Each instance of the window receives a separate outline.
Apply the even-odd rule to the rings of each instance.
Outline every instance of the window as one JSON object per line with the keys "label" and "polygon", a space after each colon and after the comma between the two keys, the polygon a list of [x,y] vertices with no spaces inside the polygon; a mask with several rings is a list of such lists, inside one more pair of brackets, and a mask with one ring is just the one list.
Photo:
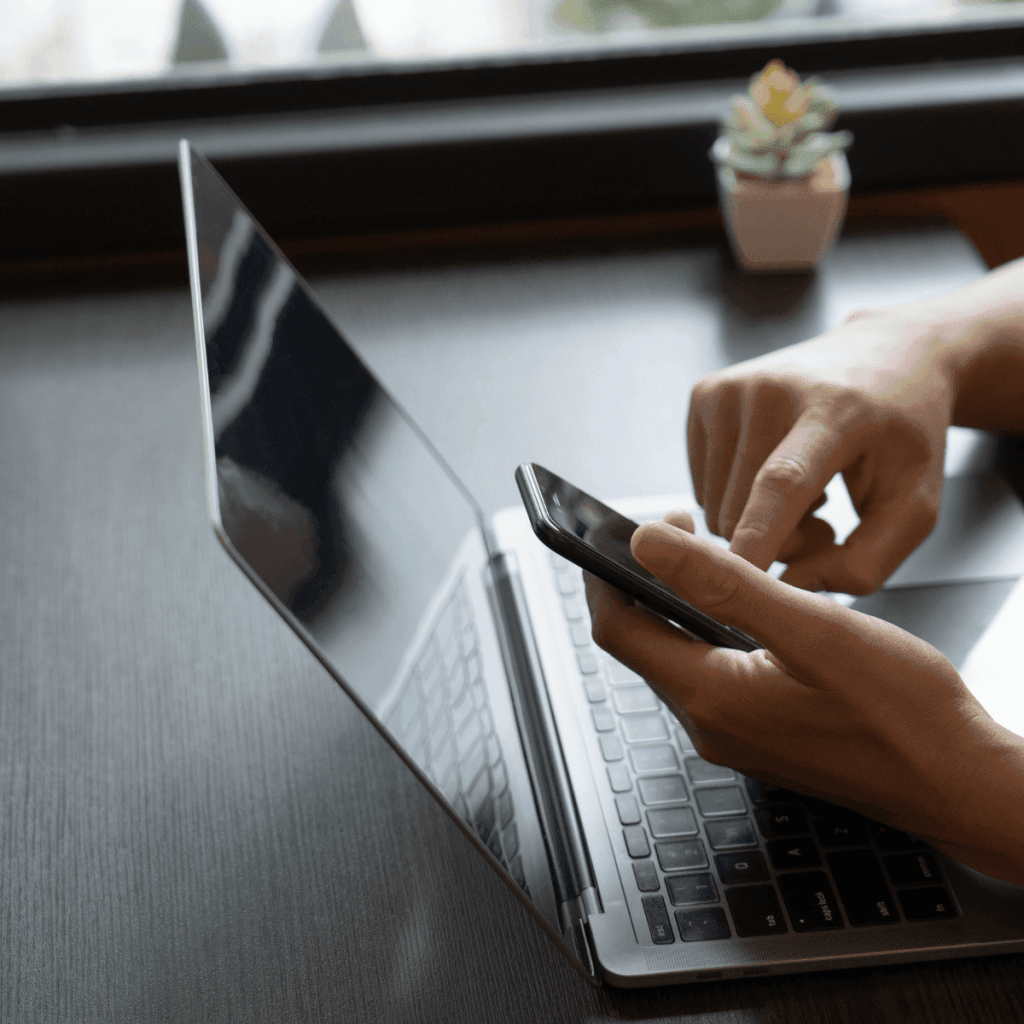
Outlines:
{"label": "window", "polygon": [[1024,24],[1024,4],[985,0],[429,0],[161,0],[34,0],[29,4],[5,0],[5,31],[0,37],[0,88],[47,82],[106,82],[162,76],[187,69],[208,71],[330,67],[339,64],[354,68],[419,60],[436,61],[500,55],[513,59],[573,58],[633,46],[698,52],[774,41],[789,35],[854,39],[879,33],[909,37],[936,29],[997,30],[1009,24]]}
{"label": "window", "polygon": [[[730,95],[773,56],[806,74],[821,73],[837,92],[843,112],[840,124],[856,135],[849,155],[855,190],[1020,177],[1024,168],[1024,4],[957,0],[430,0],[148,0],[2,0],[5,30],[0,39],[0,201],[5,211],[4,260],[47,259],[78,254],[180,248],[183,242],[174,163],[177,137],[187,135],[216,162],[268,230],[281,239],[431,226],[622,211],[661,211],[716,202],[708,150]],[[706,24],[676,25],[683,10],[700,12]],[[723,12],[761,20],[710,23]]]}

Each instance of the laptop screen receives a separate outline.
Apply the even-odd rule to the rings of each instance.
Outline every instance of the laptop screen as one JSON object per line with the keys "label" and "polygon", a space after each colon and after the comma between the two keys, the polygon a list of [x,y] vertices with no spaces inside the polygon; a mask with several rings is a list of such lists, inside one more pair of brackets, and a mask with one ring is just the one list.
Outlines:
{"label": "laptop screen", "polygon": [[294,271],[202,157],[191,150],[191,180],[201,319],[210,402],[209,427],[215,464],[209,468],[214,521],[241,558],[314,639],[345,680],[378,716],[404,656],[462,541],[478,528],[478,510],[435,453],[332,325]]}

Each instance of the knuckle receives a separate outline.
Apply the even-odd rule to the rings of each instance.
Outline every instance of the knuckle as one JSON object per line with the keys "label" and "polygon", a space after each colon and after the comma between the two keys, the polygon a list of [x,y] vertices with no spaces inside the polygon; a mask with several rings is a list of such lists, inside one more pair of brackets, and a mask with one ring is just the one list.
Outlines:
{"label": "knuckle", "polygon": [[862,431],[883,427],[886,416],[885,408],[876,397],[862,389],[854,387],[838,387],[830,390],[822,407],[822,416],[827,416],[827,424],[837,435],[852,435]]}
{"label": "knuckle", "polygon": [[866,596],[878,590],[885,578],[885,574],[875,568],[862,566],[854,566],[848,571],[843,589],[848,593],[854,596]]}
{"label": "knuckle", "polygon": [[755,546],[760,544],[768,538],[769,532],[767,526],[760,522],[749,522],[733,530],[732,545],[740,547],[744,550],[748,550]]}
{"label": "knuckle", "polygon": [[730,572],[717,578],[705,579],[701,592],[701,608],[708,613],[736,607],[743,592],[740,579]]}
{"label": "knuckle", "polygon": [[807,460],[793,453],[770,458],[759,471],[755,480],[757,486],[770,491],[782,497],[786,497],[806,483],[808,474]]}
{"label": "knuckle", "polygon": [[938,500],[924,494],[916,494],[909,503],[906,514],[906,518],[908,530],[918,542],[931,533],[938,520],[939,506]]}
{"label": "knuckle", "polygon": [[713,377],[709,375],[698,380],[691,390],[691,405],[697,405],[705,403],[714,393],[716,389],[716,383]]}
{"label": "knuckle", "polygon": [[706,374],[697,380],[692,389],[692,394],[697,397],[706,398],[714,396],[729,388],[731,381],[727,374],[722,370]]}
{"label": "knuckle", "polygon": [[738,404],[742,391],[742,382],[728,376],[723,372],[705,375],[693,387],[691,391],[690,406],[691,414],[695,413],[711,418],[719,414],[722,409],[732,407]]}
{"label": "knuckle", "polygon": [[800,384],[791,377],[771,373],[761,372],[749,379],[749,398],[756,407],[776,409],[792,413],[795,395],[800,391]]}

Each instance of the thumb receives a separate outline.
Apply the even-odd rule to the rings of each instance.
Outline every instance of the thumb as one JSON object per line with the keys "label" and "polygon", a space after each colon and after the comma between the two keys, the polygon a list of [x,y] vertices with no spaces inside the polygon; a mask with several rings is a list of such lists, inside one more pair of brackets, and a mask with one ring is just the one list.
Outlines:
{"label": "thumb", "polygon": [[630,546],[635,559],[683,599],[710,616],[746,632],[793,669],[820,674],[824,658],[833,659],[843,636],[856,624],[844,618],[857,615],[827,599],[798,589],[776,580],[737,555],[663,522],[645,524],[634,532]]}

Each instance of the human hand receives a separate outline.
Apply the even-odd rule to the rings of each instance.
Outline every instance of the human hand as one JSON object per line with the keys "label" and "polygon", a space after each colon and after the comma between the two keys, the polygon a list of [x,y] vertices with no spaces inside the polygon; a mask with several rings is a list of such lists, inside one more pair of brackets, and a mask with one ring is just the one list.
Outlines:
{"label": "human hand", "polygon": [[755,778],[846,806],[918,836],[979,870],[1024,883],[1024,853],[1021,848],[1024,741],[993,722],[967,689],[950,663],[931,646],[894,626],[776,580],[739,557],[691,535],[692,519],[677,513],[666,523],[643,525],[632,537],[633,556],[681,597],[704,612],[755,637],[766,649],[750,653],[713,647],[696,640],[592,576],[586,579],[595,642],[648,681],[684,726],[702,757]]}
{"label": "human hand", "polygon": [[[783,579],[798,587],[864,594],[874,591],[930,532],[937,518],[942,488],[946,430],[951,421],[954,398],[952,380],[937,356],[937,342],[925,319],[908,306],[903,310],[855,314],[835,331],[704,377],[693,389],[688,420],[688,444],[696,499],[704,508],[710,530],[731,540],[731,550],[764,570],[776,559],[789,563]],[[824,488],[837,472],[842,474],[861,524],[838,546],[830,526],[812,514],[824,501]]]}

